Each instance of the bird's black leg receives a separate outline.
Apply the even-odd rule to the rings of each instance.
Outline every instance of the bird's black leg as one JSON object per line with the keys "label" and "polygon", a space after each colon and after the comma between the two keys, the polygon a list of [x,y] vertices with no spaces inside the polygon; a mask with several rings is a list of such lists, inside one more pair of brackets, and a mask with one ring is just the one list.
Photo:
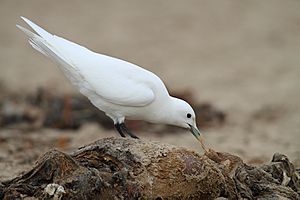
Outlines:
{"label": "bird's black leg", "polygon": [[121,123],[120,126],[121,130],[122,130],[126,133],[131,137],[136,139],[140,139],[135,135],[126,127],[124,123]]}
{"label": "bird's black leg", "polygon": [[117,124],[116,122],[115,127],[121,136],[122,137],[126,137],[121,128],[121,126],[118,122]]}

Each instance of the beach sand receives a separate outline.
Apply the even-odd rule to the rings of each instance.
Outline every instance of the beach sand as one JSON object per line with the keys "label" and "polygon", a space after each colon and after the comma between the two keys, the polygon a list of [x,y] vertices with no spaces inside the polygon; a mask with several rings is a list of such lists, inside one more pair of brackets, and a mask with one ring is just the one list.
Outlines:
{"label": "beach sand", "polygon": [[[35,91],[39,87],[46,87],[58,93],[76,93],[76,91],[52,62],[32,49],[26,41],[25,35],[16,28],[15,24],[25,25],[18,16],[25,16],[52,33],[58,35],[85,46],[97,52],[124,59],[141,66],[157,74],[171,91],[191,90],[198,102],[209,102],[227,114],[227,122],[221,127],[202,129],[207,145],[212,149],[238,155],[248,163],[259,164],[269,161],[275,152],[286,154],[296,165],[300,166],[300,58],[300,2],[291,0],[279,1],[192,1],[169,0],[165,1],[90,1],[70,0],[66,1],[2,0],[0,4],[0,81],[7,90],[17,93],[27,93]],[[92,124],[87,124],[77,132],[50,129],[30,131],[0,129],[0,180],[10,178],[30,167],[40,154],[54,147],[64,151],[71,151],[85,144],[104,137],[119,136],[115,131],[108,131]],[[135,134],[146,140],[151,139],[173,144],[202,152],[200,145],[187,130],[174,134],[152,134],[150,130]]]}

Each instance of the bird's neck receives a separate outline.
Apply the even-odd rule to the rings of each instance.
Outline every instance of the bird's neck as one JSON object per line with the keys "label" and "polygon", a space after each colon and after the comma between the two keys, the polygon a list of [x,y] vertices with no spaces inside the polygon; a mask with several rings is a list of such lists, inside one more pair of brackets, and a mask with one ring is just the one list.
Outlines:
{"label": "bird's neck", "polygon": [[176,123],[176,117],[174,117],[178,114],[176,113],[175,112],[176,109],[173,108],[175,108],[177,103],[176,102],[180,99],[173,97],[170,96],[168,100],[169,101],[164,101],[164,103],[158,108],[160,109],[156,111],[155,122],[153,123],[160,123],[164,124],[175,125]]}

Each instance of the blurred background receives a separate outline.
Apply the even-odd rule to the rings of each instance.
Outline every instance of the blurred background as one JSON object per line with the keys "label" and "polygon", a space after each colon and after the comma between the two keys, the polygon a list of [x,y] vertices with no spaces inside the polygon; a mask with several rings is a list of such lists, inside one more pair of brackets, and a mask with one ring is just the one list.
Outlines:
{"label": "blurred background", "polygon": [[[241,156],[247,163],[260,164],[270,160],[274,152],[284,153],[300,166],[300,54],[300,2],[296,0],[277,0],[269,1],[259,0],[239,1],[235,0],[229,1],[192,0],[188,1],[171,0],[159,1],[143,1],[139,0],[121,1],[111,0],[103,1],[95,0],[91,1],[69,0],[64,1],[0,0],[0,97],[1,101],[0,158],[0,178],[8,178],[30,166],[41,153],[54,147],[66,151],[72,151],[78,147],[103,137],[118,136],[117,132],[98,123],[82,123],[74,129],[57,125],[53,127],[45,125],[45,117],[51,116],[40,108],[47,108],[53,115],[57,114],[54,106],[40,106],[41,97],[50,105],[58,99],[63,105],[62,120],[68,121],[72,112],[72,105],[82,101],[89,107],[56,66],[48,59],[31,48],[26,39],[25,35],[16,28],[14,24],[26,25],[18,16],[25,16],[52,33],[80,44],[100,53],[120,58],[139,65],[157,74],[164,82],[172,93],[188,100],[199,109],[198,118],[205,115],[203,126],[199,125],[204,134],[207,145],[217,151],[224,151]],[[161,141],[201,152],[201,147],[189,132],[185,130],[136,123],[130,125],[141,138]],[[26,113],[35,119],[26,119]],[[15,120],[22,123],[9,123]]]}

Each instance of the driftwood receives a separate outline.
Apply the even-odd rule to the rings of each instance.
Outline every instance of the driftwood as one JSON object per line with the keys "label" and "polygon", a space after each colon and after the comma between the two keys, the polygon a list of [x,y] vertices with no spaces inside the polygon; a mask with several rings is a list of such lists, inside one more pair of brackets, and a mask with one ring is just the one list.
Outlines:
{"label": "driftwood", "polygon": [[133,139],[115,138],[105,138],[85,146],[70,154],[66,154],[56,150],[51,150],[40,158],[33,169],[26,173],[11,180],[0,183],[0,199],[22,199],[30,197],[34,199],[157,199],[237,199],[299,199],[300,184],[299,173],[285,155],[275,154],[270,163],[259,167],[250,166],[244,163],[239,157],[225,153],[210,151],[202,155],[186,149],[154,142]]}

